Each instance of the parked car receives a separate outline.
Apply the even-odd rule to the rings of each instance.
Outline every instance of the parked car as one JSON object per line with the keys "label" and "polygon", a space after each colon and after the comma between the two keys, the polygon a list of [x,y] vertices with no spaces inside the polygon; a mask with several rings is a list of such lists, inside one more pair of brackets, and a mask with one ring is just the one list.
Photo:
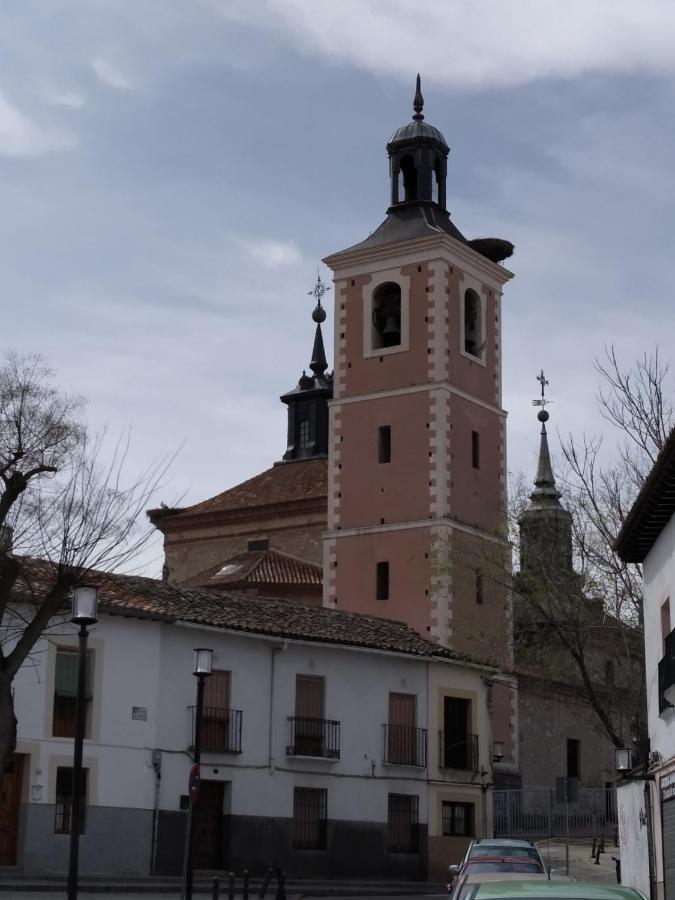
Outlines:
{"label": "parked car", "polygon": [[501,882],[512,878],[519,881],[540,880],[547,880],[548,876],[545,872],[527,873],[511,873],[511,874],[500,872],[467,872],[458,879],[453,890],[451,900],[466,900],[474,891],[477,886],[485,883],[497,881]]}
{"label": "parked car", "polygon": [[564,881],[560,879],[522,880],[518,879],[508,880],[484,881],[475,885],[465,896],[465,900],[646,900],[645,896],[637,889],[602,883],[578,881]]}
{"label": "parked car", "polygon": [[537,860],[544,866],[544,862],[536,845],[533,841],[525,839],[493,838],[491,839],[477,839],[471,842],[465,855],[464,860],[479,856],[507,855],[511,857],[522,856]]}
{"label": "parked car", "polygon": [[496,856],[477,856],[466,858],[460,867],[449,866],[449,873],[453,875],[453,869],[459,868],[455,879],[448,884],[448,892],[453,891],[453,898],[469,876],[490,873],[496,874],[525,875],[546,875],[546,870],[542,860],[521,856]]}

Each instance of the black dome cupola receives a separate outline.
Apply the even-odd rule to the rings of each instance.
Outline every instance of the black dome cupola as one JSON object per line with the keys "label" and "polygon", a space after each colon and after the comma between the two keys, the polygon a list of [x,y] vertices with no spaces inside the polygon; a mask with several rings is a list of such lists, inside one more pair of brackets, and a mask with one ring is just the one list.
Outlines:
{"label": "black dome cupola", "polygon": [[387,145],[390,162],[391,192],[391,207],[414,203],[432,203],[446,211],[446,182],[449,147],[440,131],[425,121],[423,111],[424,101],[421,90],[420,76],[418,73],[413,104],[414,112],[411,122],[399,128],[392,136]]}

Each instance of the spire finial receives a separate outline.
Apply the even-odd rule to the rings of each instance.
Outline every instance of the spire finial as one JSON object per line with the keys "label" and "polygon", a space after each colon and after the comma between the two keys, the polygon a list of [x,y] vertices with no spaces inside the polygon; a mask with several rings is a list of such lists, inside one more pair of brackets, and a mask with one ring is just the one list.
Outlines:
{"label": "spire finial", "polygon": [[424,99],[421,90],[421,80],[419,72],[416,79],[416,90],[413,103],[413,106],[415,113],[412,120],[421,121],[425,118],[422,112],[424,104]]}
{"label": "spire finial", "polygon": [[549,420],[549,414],[545,407],[554,401],[546,398],[545,389],[549,384],[542,369],[536,379],[540,383],[541,397],[532,401],[533,406],[542,407],[536,416],[542,425],[541,430],[540,447],[537,474],[535,481],[535,489],[531,496],[531,500],[535,503],[558,507],[560,494],[557,489],[552,469],[545,422]]}
{"label": "spire finial", "polygon": [[312,313],[312,318],[317,324],[310,368],[317,378],[322,378],[328,367],[321,330],[321,324],[326,318],[326,312],[321,302],[323,297],[331,288],[321,281],[319,270],[317,268],[317,280],[315,285],[308,293],[309,296],[313,296],[316,300],[317,304]]}
{"label": "spire finial", "polygon": [[542,424],[545,431],[545,423],[549,418],[549,414],[544,407],[554,401],[545,398],[545,389],[549,384],[548,380],[545,377],[543,369],[541,369],[539,374],[535,379],[540,383],[541,391],[541,397],[532,401],[532,406],[540,406],[541,409],[537,417]]}

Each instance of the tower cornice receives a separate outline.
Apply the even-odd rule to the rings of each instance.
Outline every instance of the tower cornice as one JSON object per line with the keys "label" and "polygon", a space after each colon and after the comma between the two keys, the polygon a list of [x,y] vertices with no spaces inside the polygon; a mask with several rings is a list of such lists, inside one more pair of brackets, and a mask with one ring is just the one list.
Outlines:
{"label": "tower cornice", "polygon": [[393,264],[403,265],[440,260],[460,267],[480,278],[493,289],[500,290],[503,285],[514,277],[513,273],[501,265],[494,263],[467,245],[441,231],[439,234],[362,249],[341,251],[326,257],[323,261],[333,272],[336,280],[363,274],[372,274],[377,263],[382,263],[383,269]]}

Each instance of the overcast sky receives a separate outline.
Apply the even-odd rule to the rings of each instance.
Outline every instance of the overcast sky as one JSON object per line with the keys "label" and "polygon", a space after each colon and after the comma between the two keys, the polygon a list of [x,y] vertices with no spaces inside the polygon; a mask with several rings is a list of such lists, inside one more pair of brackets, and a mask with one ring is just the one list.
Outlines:
{"label": "overcast sky", "polygon": [[[0,9],[0,259],[3,347],[43,353],[65,388],[89,397],[88,421],[115,436],[132,427],[129,477],[150,462],[181,448],[159,500],[195,502],[250,477],[280,458],[285,448],[285,410],[277,396],[292,387],[309,360],[312,342],[310,290],[320,258],[361,240],[383,220],[388,200],[386,140],[410,116],[415,73],[422,72],[426,117],[449,142],[448,203],[455,223],[467,237],[499,236],[516,245],[504,298],[504,404],[509,413],[509,469],[534,474],[537,425],[531,404],[542,365],[550,381],[553,431],[596,429],[594,358],[611,342],[626,360],[659,344],[668,358],[675,339],[671,280],[675,215],[675,3],[665,0],[456,0],[338,0],[4,0]],[[162,555],[158,546],[143,560],[147,574],[159,574]]]}

